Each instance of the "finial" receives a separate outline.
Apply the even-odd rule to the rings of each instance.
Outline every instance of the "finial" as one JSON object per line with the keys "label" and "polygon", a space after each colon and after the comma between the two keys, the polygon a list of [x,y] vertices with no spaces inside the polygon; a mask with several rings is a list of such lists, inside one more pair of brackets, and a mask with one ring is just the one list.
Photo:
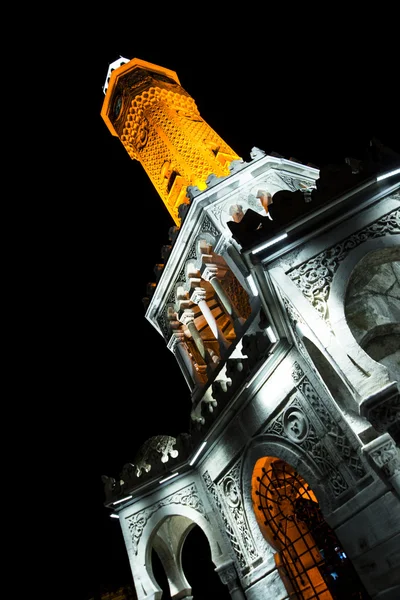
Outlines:
{"label": "finial", "polygon": [[118,59],[113,62],[109,64],[109,66],[105,83],[103,87],[103,91],[105,95],[106,94],[108,86],[112,71],[118,68],[124,64],[128,63],[130,59],[125,58],[120,55],[119,59]]}

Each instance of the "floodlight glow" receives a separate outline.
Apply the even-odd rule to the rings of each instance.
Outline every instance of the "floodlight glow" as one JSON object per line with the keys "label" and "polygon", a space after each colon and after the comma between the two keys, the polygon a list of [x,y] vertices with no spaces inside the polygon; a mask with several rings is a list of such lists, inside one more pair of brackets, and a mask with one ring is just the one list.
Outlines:
{"label": "floodlight glow", "polygon": [[400,168],[399,168],[377,177],[376,180],[378,182],[394,175],[399,174],[400,174]]}
{"label": "floodlight glow", "polygon": [[132,497],[132,495],[128,496],[124,498],[117,501],[113,502],[113,505],[117,505],[118,504],[126,501],[131,499]]}
{"label": "floodlight glow", "polygon": [[255,285],[252,275],[250,275],[246,278],[248,282],[252,292],[254,296],[258,296],[258,291]]}
{"label": "floodlight glow", "polygon": [[258,253],[263,250],[270,246],[271,246],[284,239],[289,235],[285,232],[279,236],[270,240],[261,246],[251,252],[254,254]]}
{"label": "floodlight glow", "polygon": [[159,481],[159,484],[163,483],[179,475],[179,474],[180,473],[176,472],[167,477]]}
{"label": "floodlight glow", "polygon": [[113,518],[119,519],[119,515],[115,514],[111,514],[110,517]]}
{"label": "floodlight glow", "polygon": [[274,343],[278,340],[277,339],[270,325],[266,329],[267,334],[271,342]]}
{"label": "floodlight glow", "polygon": [[203,442],[199,449],[198,449],[196,453],[192,459],[189,464],[190,466],[194,466],[193,465],[203,450],[206,445],[207,442]]}

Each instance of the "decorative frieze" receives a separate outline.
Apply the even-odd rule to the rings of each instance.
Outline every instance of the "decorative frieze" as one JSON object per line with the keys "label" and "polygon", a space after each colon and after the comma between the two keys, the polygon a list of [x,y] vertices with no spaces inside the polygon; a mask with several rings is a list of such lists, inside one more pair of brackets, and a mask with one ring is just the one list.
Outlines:
{"label": "decorative frieze", "polygon": [[252,535],[246,520],[240,489],[239,476],[239,462],[222,479],[217,485],[211,481],[208,471],[203,475],[206,485],[212,496],[224,522],[226,530],[236,557],[238,564],[243,571],[247,569],[250,564],[254,563],[259,557],[253,541]]}
{"label": "decorative frieze", "polygon": [[150,506],[133,515],[129,516],[126,520],[131,537],[134,553],[137,554],[141,536],[148,521],[154,513],[163,508],[173,504],[190,507],[198,512],[208,521],[209,519],[195,484],[192,484],[162,499]]}
{"label": "decorative frieze", "polygon": [[373,223],[321,253],[299,266],[288,271],[287,274],[325,321],[329,321],[328,302],[332,280],[341,262],[347,257],[348,253],[361,244],[368,240],[388,235],[400,233],[400,210],[394,210]]}
{"label": "decorative frieze", "polygon": [[[311,457],[326,477],[335,497],[338,497],[349,489],[351,480],[357,482],[364,478],[367,474],[358,450],[357,440],[349,428],[338,423],[341,418],[339,413],[335,416],[333,407],[328,407],[319,396],[299,364],[295,362],[292,369],[292,375],[297,391],[288,405],[268,426],[265,432],[274,434],[287,439],[303,448]],[[344,464],[347,469],[346,476],[343,468]]]}
{"label": "decorative frieze", "polygon": [[252,535],[247,523],[242,500],[242,496],[240,492],[240,474],[239,476],[240,463],[237,463],[222,479],[219,483],[218,486],[223,498],[225,504],[234,522],[235,527],[239,534],[239,538],[244,548],[245,554],[250,561],[254,562],[259,556],[253,542]]}

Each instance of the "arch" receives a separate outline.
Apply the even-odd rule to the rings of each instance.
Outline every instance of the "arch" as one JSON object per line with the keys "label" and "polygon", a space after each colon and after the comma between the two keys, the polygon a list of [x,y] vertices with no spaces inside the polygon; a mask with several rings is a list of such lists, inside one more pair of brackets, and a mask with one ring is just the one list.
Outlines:
{"label": "arch", "polygon": [[249,519],[252,521],[252,530],[257,529],[258,525],[256,519],[252,517],[253,509],[253,504],[251,496],[251,482],[253,475],[254,466],[259,458],[266,456],[279,458],[285,461],[298,471],[301,475],[310,485],[318,499],[320,506],[325,518],[328,518],[335,507],[332,501],[332,496],[329,492],[330,487],[328,478],[321,471],[309,455],[300,447],[290,441],[279,438],[272,434],[261,434],[252,440],[248,445],[243,454],[243,459],[241,467],[241,475],[242,495],[245,509]]}
{"label": "arch", "polygon": [[[161,600],[162,590],[158,584],[152,569],[152,551],[154,546],[159,550],[164,558],[164,568],[169,564],[168,580],[173,592],[178,593],[191,588],[182,571],[181,552],[186,539],[192,528],[198,525],[207,539],[210,549],[211,559],[216,568],[223,564],[231,552],[226,541],[222,536],[221,531],[212,514],[206,516],[206,512],[199,497],[192,493],[190,500],[186,504],[160,501],[152,507],[139,512],[135,517],[135,522],[140,524],[135,546],[127,541],[132,539],[132,533],[129,527],[129,517],[122,522],[128,553],[136,554],[131,562],[135,584],[141,591],[140,597],[148,598],[154,600]],[[167,538],[171,543],[169,550],[166,543]],[[187,489],[188,497],[193,490]],[[170,499],[175,499],[173,494]]]}
{"label": "arch", "polygon": [[389,383],[390,375],[386,366],[375,361],[360,344],[361,338],[357,339],[354,328],[349,325],[346,315],[346,309],[351,291],[351,282],[360,270],[372,265],[382,264],[389,261],[400,260],[400,238],[399,234],[394,234],[368,240],[351,250],[339,266],[333,278],[328,303],[331,326],[339,342],[367,374],[373,372],[381,376],[374,379],[380,381],[380,385]]}
{"label": "arch", "polygon": [[276,568],[290,597],[326,600],[342,597],[343,590],[350,589],[360,595],[352,596],[365,600],[369,597],[360,579],[334,531],[329,525],[328,518],[334,508],[329,495],[329,484],[318,468],[302,449],[273,435],[263,434],[254,439],[245,451],[241,471],[241,481],[246,514],[252,531],[261,533],[265,546],[273,556]]}
{"label": "arch", "polygon": [[351,274],[346,290],[345,305],[344,309],[347,323],[353,336],[364,351],[374,360],[387,368],[392,378],[400,381],[400,247],[389,247],[372,251],[358,263]]}

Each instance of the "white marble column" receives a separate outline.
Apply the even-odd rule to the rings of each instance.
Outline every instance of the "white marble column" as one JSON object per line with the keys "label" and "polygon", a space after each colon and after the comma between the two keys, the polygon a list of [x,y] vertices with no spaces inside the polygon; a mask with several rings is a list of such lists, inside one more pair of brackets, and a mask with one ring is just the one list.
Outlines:
{"label": "white marble column", "polygon": [[218,277],[219,267],[215,264],[203,264],[201,270],[201,274],[203,279],[210,282],[210,283],[216,292],[227,314],[233,319],[234,323],[238,322],[243,325],[244,320],[237,312],[235,308],[226,294]]}
{"label": "white marble column", "polygon": [[198,331],[194,322],[194,312],[187,308],[183,308],[180,312],[178,316],[180,322],[185,325],[188,329],[192,337],[193,341],[203,360],[207,363],[207,352],[203,341]]}
{"label": "white marble column", "polygon": [[193,391],[196,384],[200,386],[203,382],[198,371],[196,369],[186,344],[186,338],[184,333],[182,330],[182,324],[178,321],[173,324],[171,322],[171,326],[173,330],[173,334],[175,338],[174,351],[176,354],[178,364],[182,365],[181,368],[185,376],[185,378],[191,391]]}
{"label": "white marble column", "polygon": [[212,332],[214,336],[218,342],[221,349],[223,350],[228,348],[230,344],[218,326],[216,321],[206,301],[206,289],[199,287],[194,287],[191,292],[190,298],[192,302],[198,305]]}

